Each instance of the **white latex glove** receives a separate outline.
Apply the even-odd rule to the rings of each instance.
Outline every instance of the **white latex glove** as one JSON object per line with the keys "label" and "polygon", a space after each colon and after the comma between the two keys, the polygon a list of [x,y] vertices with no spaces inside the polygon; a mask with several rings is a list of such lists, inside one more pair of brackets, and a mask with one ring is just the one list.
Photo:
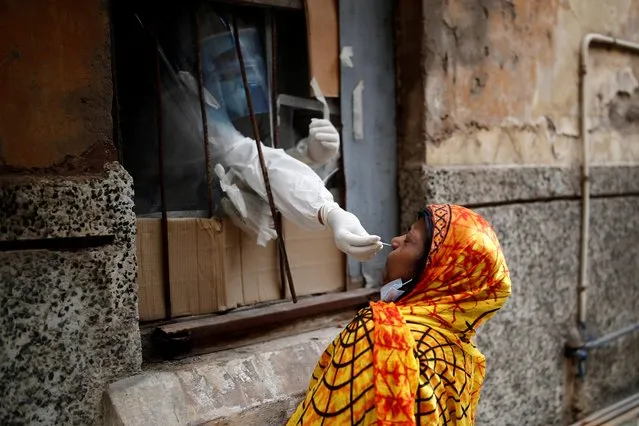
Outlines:
{"label": "white latex glove", "polygon": [[354,257],[360,261],[365,261],[369,260],[383,248],[379,236],[371,235],[367,233],[356,216],[344,210],[336,203],[327,203],[320,210],[320,215],[324,224],[325,224],[332,230],[336,246],[343,252]]}
{"label": "white latex glove", "polygon": [[340,137],[338,131],[329,120],[321,119],[312,119],[309,128],[309,134],[306,140],[308,147],[308,156],[313,162],[322,164],[329,161],[338,155],[340,147]]}

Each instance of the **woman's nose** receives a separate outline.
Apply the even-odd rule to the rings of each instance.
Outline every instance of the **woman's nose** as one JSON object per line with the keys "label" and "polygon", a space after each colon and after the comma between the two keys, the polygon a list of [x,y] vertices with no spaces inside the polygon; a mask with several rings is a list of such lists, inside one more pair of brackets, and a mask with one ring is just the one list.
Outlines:
{"label": "woman's nose", "polygon": [[391,240],[391,245],[393,249],[395,249],[399,248],[403,241],[404,237],[403,236],[399,236],[394,238]]}

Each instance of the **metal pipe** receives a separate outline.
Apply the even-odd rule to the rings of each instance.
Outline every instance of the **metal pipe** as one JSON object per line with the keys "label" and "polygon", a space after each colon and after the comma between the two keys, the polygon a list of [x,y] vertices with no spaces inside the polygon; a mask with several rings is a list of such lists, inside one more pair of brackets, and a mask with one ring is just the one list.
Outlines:
{"label": "metal pipe", "polygon": [[579,421],[572,424],[572,426],[594,426],[611,420],[639,406],[639,394],[635,394],[627,398],[590,415]]}
{"label": "metal pipe", "polygon": [[591,349],[600,347],[625,335],[633,332],[639,330],[639,322],[628,326],[614,332],[610,333],[592,341],[586,342],[582,347],[586,349]]}
{"label": "metal pipe", "polygon": [[582,214],[580,256],[580,269],[578,293],[578,321],[581,325],[586,323],[586,312],[588,277],[588,255],[590,212],[590,193],[589,144],[587,123],[588,103],[586,79],[588,70],[589,51],[591,44],[596,43],[631,51],[639,53],[639,43],[629,41],[594,33],[584,35],[581,46],[580,85],[580,119],[583,155],[582,172]]}
{"label": "metal pipe", "polygon": [[207,200],[208,214],[209,218],[213,216],[214,209],[213,190],[214,185],[213,178],[213,168],[209,142],[208,121],[206,113],[206,106],[204,98],[203,79],[201,52],[201,36],[199,15],[196,8],[193,16],[195,23],[195,31],[196,59],[197,76],[198,86],[198,91],[203,131],[203,140],[205,156],[206,175],[207,187]]}
{"label": "metal pipe", "polygon": [[[251,95],[246,74],[246,69],[242,52],[236,17],[233,15],[232,19],[234,40],[245,92],[246,99],[255,139],[263,178],[268,201],[272,217],[276,221],[277,213],[271,188],[259,134],[259,130],[255,116]],[[277,244],[279,252],[283,259],[291,295],[293,302],[297,304],[297,299],[284,241],[276,226],[277,238]]]}

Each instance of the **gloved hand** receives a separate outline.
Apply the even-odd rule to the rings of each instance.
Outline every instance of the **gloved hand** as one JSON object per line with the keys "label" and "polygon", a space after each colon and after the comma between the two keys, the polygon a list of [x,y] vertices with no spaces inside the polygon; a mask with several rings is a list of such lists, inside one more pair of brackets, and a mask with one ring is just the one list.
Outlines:
{"label": "gloved hand", "polygon": [[383,248],[379,236],[371,235],[367,233],[356,216],[344,210],[336,203],[329,203],[322,206],[320,210],[320,217],[323,223],[325,224],[332,230],[336,246],[343,252],[354,257],[360,261],[365,261],[369,260]]}
{"label": "gloved hand", "polygon": [[338,131],[329,120],[321,119],[312,119],[309,128],[309,135],[306,141],[308,145],[308,157],[313,161],[320,164],[325,163],[335,157],[339,153],[340,145],[340,137]]}

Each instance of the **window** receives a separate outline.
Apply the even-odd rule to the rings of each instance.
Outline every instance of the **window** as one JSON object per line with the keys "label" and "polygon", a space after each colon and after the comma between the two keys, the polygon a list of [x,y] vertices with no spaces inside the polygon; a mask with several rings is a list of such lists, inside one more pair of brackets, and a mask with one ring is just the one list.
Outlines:
{"label": "window", "polygon": [[[303,298],[297,305],[276,303],[291,296],[283,285],[282,263],[273,242],[265,248],[257,247],[254,236],[242,232],[225,216],[219,180],[211,170],[219,159],[204,144],[206,127],[202,118],[221,97],[234,127],[245,136],[253,137],[252,123],[243,96],[234,96],[244,85],[238,85],[237,55],[233,41],[233,20],[237,22],[259,136],[265,145],[291,150],[307,133],[310,118],[322,118],[322,105],[311,97],[307,18],[302,1],[202,2],[185,5],[180,1],[154,3],[115,1],[113,6],[114,58],[118,133],[121,160],[134,179],[138,232],[137,241],[141,322],[153,322],[155,341],[171,356],[192,352],[214,337],[258,326],[267,327],[289,320],[364,303],[375,291],[365,290],[346,292],[346,269],[343,255],[335,248],[329,233],[310,233],[285,222],[283,228],[297,294]],[[338,202],[343,203],[344,179],[341,163],[318,171]],[[340,129],[340,98],[329,98],[331,121]],[[235,310],[239,315],[210,316]]]}

